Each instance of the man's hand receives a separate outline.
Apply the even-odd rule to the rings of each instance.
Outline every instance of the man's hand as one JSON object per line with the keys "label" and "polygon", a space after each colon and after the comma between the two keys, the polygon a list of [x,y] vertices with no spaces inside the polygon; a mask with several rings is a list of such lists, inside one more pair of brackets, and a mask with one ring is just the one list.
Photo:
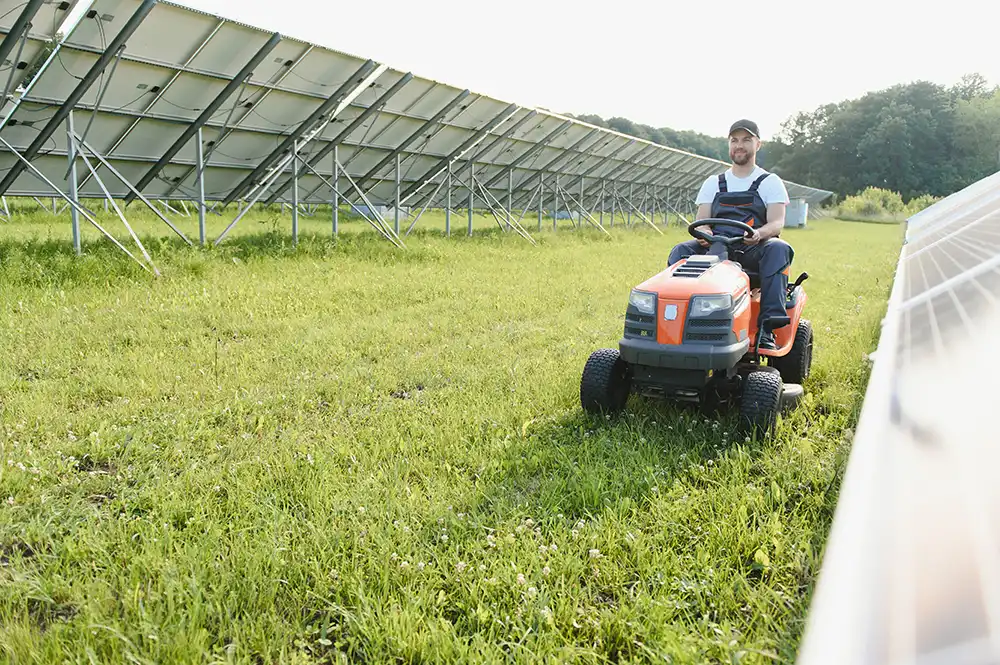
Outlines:
{"label": "man's hand", "polygon": [[[709,247],[710,243],[705,240],[701,238],[697,238],[697,241],[701,247]],[[709,227],[704,227],[699,230],[709,235],[714,235]]]}
{"label": "man's hand", "polygon": [[744,236],[742,243],[749,246],[754,246],[760,243],[762,239],[760,231],[757,229],[753,229],[752,234]]}

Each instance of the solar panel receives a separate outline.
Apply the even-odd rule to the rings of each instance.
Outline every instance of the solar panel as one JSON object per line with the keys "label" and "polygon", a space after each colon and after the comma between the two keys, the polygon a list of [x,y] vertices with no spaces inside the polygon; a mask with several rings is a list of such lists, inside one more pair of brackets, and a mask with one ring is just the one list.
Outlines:
{"label": "solar panel", "polygon": [[1000,457],[995,417],[997,393],[989,367],[997,355],[1000,304],[1000,176],[997,172],[910,218],[875,359],[798,662],[804,665],[828,663],[983,664],[1000,662],[1000,488],[994,476]]}
{"label": "solar panel", "polygon": [[[465,200],[470,185],[486,200],[508,207],[542,200],[544,188],[579,207],[604,205],[612,197],[639,197],[620,202],[635,207],[652,200],[667,201],[671,189],[676,203],[691,195],[704,176],[725,168],[723,163],[691,155],[548,112],[529,109],[387,67],[347,54],[162,0],[99,0],[63,9],[32,0],[37,17],[24,47],[38,50],[70,13],[80,17],[19,98],[4,109],[3,137],[54,184],[64,185],[70,147],[64,126],[72,109],[78,145],[103,157],[128,183],[108,176],[109,166],[99,169],[100,182],[84,169],[79,178],[80,196],[99,196],[106,190],[129,203],[141,192],[155,199],[197,200],[201,176],[207,202],[329,203],[335,170],[338,199],[358,203],[440,205],[449,197]],[[50,195],[53,191],[16,155],[0,149],[0,194]],[[27,11],[14,0],[0,0],[8,32]],[[292,187],[292,164],[300,161],[296,187]],[[804,193],[826,197],[830,192],[802,187]],[[451,188],[443,187],[451,161]]]}

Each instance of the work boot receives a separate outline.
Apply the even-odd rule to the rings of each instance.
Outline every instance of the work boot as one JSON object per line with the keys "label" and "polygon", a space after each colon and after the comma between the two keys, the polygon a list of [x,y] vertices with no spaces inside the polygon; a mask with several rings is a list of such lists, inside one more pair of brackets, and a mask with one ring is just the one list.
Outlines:
{"label": "work boot", "polygon": [[761,336],[760,342],[758,350],[770,350],[772,351],[777,349],[775,339],[773,333],[765,331]]}

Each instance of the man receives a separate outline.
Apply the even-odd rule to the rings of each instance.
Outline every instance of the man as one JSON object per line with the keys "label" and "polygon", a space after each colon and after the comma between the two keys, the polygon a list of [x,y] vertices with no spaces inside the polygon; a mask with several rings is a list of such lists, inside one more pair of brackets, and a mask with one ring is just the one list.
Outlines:
{"label": "man", "polygon": [[[738,262],[747,270],[760,274],[761,288],[760,318],[785,315],[785,296],[788,279],[786,272],[794,253],[792,247],[778,237],[784,225],[786,206],[790,200],[781,178],[756,165],[756,156],[761,144],[757,123],[744,119],[733,124],[729,133],[729,153],[733,166],[719,176],[711,176],[705,180],[696,199],[698,206],[697,219],[718,218],[744,222],[753,228],[753,235],[748,235],[736,228],[719,226],[714,229],[701,227],[706,233],[730,236],[745,236],[742,242],[728,248],[722,243],[709,243],[701,239],[694,239],[677,244],[669,254],[668,263],[672,265],[683,258],[707,253]],[[764,332],[759,348],[774,350],[776,346],[773,333]]]}

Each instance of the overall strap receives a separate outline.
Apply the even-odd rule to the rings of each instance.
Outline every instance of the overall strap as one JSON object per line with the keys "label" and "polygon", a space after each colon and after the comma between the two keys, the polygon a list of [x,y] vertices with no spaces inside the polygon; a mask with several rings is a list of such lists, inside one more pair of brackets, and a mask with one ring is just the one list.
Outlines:
{"label": "overall strap", "polygon": [[727,182],[725,177],[725,173],[723,173],[718,176],[718,182],[719,192],[724,193],[728,192],[727,186]]}
{"label": "overall strap", "polygon": [[762,181],[771,175],[771,173],[765,173],[756,179],[751,185],[748,190],[750,192],[757,192],[758,188]]}

